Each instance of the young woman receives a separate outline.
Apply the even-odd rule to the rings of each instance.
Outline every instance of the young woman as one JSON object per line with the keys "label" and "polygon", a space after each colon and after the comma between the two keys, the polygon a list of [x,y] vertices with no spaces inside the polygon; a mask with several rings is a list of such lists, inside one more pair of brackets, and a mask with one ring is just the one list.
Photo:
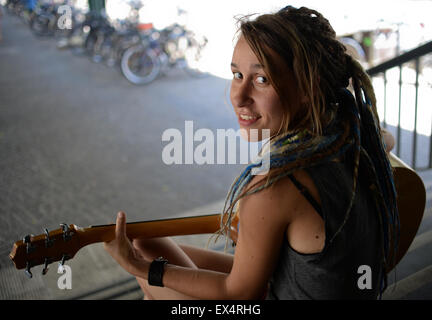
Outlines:
{"label": "young woman", "polygon": [[[122,267],[136,277],[147,299],[263,299],[376,299],[385,288],[385,268],[396,244],[398,215],[392,172],[386,152],[392,147],[392,136],[381,132],[371,83],[361,66],[348,55],[328,22],[320,13],[303,7],[298,9],[289,6],[276,13],[262,15],[252,20],[245,18],[241,22],[231,65],[233,75],[230,97],[241,128],[250,134],[252,130],[270,130],[271,137],[268,150],[270,154],[269,171],[264,175],[252,175],[252,169],[264,165],[263,160],[247,167],[236,180],[228,194],[223,212],[225,225],[221,227],[221,233],[229,234],[233,216],[238,213],[239,225],[235,254],[231,255],[178,244],[168,238],[129,241],[125,232],[125,214],[121,212],[117,216],[116,239],[105,244],[105,248]],[[168,263],[154,259],[161,256],[167,259]],[[354,95],[347,89],[351,81]]]}

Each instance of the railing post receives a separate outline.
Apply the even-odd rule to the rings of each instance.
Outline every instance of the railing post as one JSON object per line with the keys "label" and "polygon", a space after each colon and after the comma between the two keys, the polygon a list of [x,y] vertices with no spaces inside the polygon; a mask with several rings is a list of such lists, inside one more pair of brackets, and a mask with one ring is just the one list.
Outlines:
{"label": "railing post", "polygon": [[397,147],[396,152],[398,157],[400,157],[400,149],[401,135],[401,128],[400,124],[401,118],[401,107],[402,101],[401,103],[402,95],[402,64],[400,64],[399,67],[399,103],[398,118],[397,137]]}
{"label": "railing post", "polygon": [[384,110],[383,123],[383,127],[386,128],[387,128],[386,117],[386,113],[387,113],[386,109],[387,105],[387,76],[386,71],[383,72],[384,88]]}
{"label": "railing post", "polygon": [[431,153],[432,147],[432,128],[431,130],[431,134],[429,138],[430,143],[429,150],[429,163],[428,168],[432,168],[432,151]]}
{"label": "railing post", "polygon": [[415,81],[415,105],[414,122],[414,126],[413,147],[413,169],[416,170],[416,162],[417,142],[417,116],[418,98],[419,78],[419,58],[416,58],[415,61],[416,80]]}

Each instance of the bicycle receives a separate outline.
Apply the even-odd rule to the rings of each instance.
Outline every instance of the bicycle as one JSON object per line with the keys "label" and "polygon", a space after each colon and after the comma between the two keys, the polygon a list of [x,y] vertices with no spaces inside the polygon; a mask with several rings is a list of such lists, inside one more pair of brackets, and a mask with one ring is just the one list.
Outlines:
{"label": "bicycle", "polygon": [[121,69],[123,74],[131,83],[139,85],[147,84],[153,81],[162,73],[166,73],[169,69],[176,68],[182,68],[188,75],[196,77],[202,77],[208,75],[200,69],[201,54],[207,43],[207,39],[204,37],[199,41],[192,32],[187,30],[178,24],[174,24],[160,31],[154,30],[148,36],[143,39],[141,44],[131,47],[125,51],[122,57],[121,64]]}

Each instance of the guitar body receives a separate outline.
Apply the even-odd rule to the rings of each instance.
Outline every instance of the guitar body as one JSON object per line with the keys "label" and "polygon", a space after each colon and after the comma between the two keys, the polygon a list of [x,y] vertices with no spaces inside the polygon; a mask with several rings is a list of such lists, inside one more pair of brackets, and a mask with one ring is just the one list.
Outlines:
{"label": "guitar body", "polygon": [[423,182],[416,172],[395,155],[390,152],[389,157],[391,165],[394,169],[394,177],[397,194],[397,204],[399,212],[400,228],[400,237],[398,249],[396,256],[395,263],[389,267],[388,272],[390,272],[401,260],[408,250],[416,235],[423,217],[426,203],[426,190]]}
{"label": "guitar body", "polygon": [[[73,258],[76,253],[80,248],[93,243],[111,241],[115,236],[115,225],[92,226],[87,228],[80,228],[74,225],[68,225],[63,224],[62,228],[36,236],[29,236],[15,243],[9,256],[17,269],[26,269],[26,273],[31,277],[30,267],[41,265],[45,265],[43,273],[48,269],[48,264],[57,261],[65,261]],[[426,202],[426,192],[423,182],[416,172],[390,152],[389,157],[391,165],[394,169],[394,176],[397,195],[397,202],[400,218],[400,237],[398,250],[396,254],[395,264],[391,265],[386,271],[390,272],[404,256],[416,235],[423,216]],[[221,223],[221,214],[210,215],[129,223],[127,225],[127,234],[129,238],[144,238],[198,234],[214,233],[219,230]],[[231,229],[236,229],[239,217],[235,217],[231,224]],[[235,241],[235,232],[230,236]]]}

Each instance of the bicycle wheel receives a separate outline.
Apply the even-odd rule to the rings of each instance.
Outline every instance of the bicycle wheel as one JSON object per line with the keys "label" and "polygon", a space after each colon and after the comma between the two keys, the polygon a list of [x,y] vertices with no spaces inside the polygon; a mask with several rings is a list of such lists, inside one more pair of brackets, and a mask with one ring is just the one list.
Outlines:
{"label": "bicycle wheel", "polygon": [[146,84],[151,82],[156,79],[160,72],[161,68],[157,54],[152,49],[139,46],[135,46],[126,50],[123,55],[121,61],[121,70],[123,74],[131,83],[139,85]]}

